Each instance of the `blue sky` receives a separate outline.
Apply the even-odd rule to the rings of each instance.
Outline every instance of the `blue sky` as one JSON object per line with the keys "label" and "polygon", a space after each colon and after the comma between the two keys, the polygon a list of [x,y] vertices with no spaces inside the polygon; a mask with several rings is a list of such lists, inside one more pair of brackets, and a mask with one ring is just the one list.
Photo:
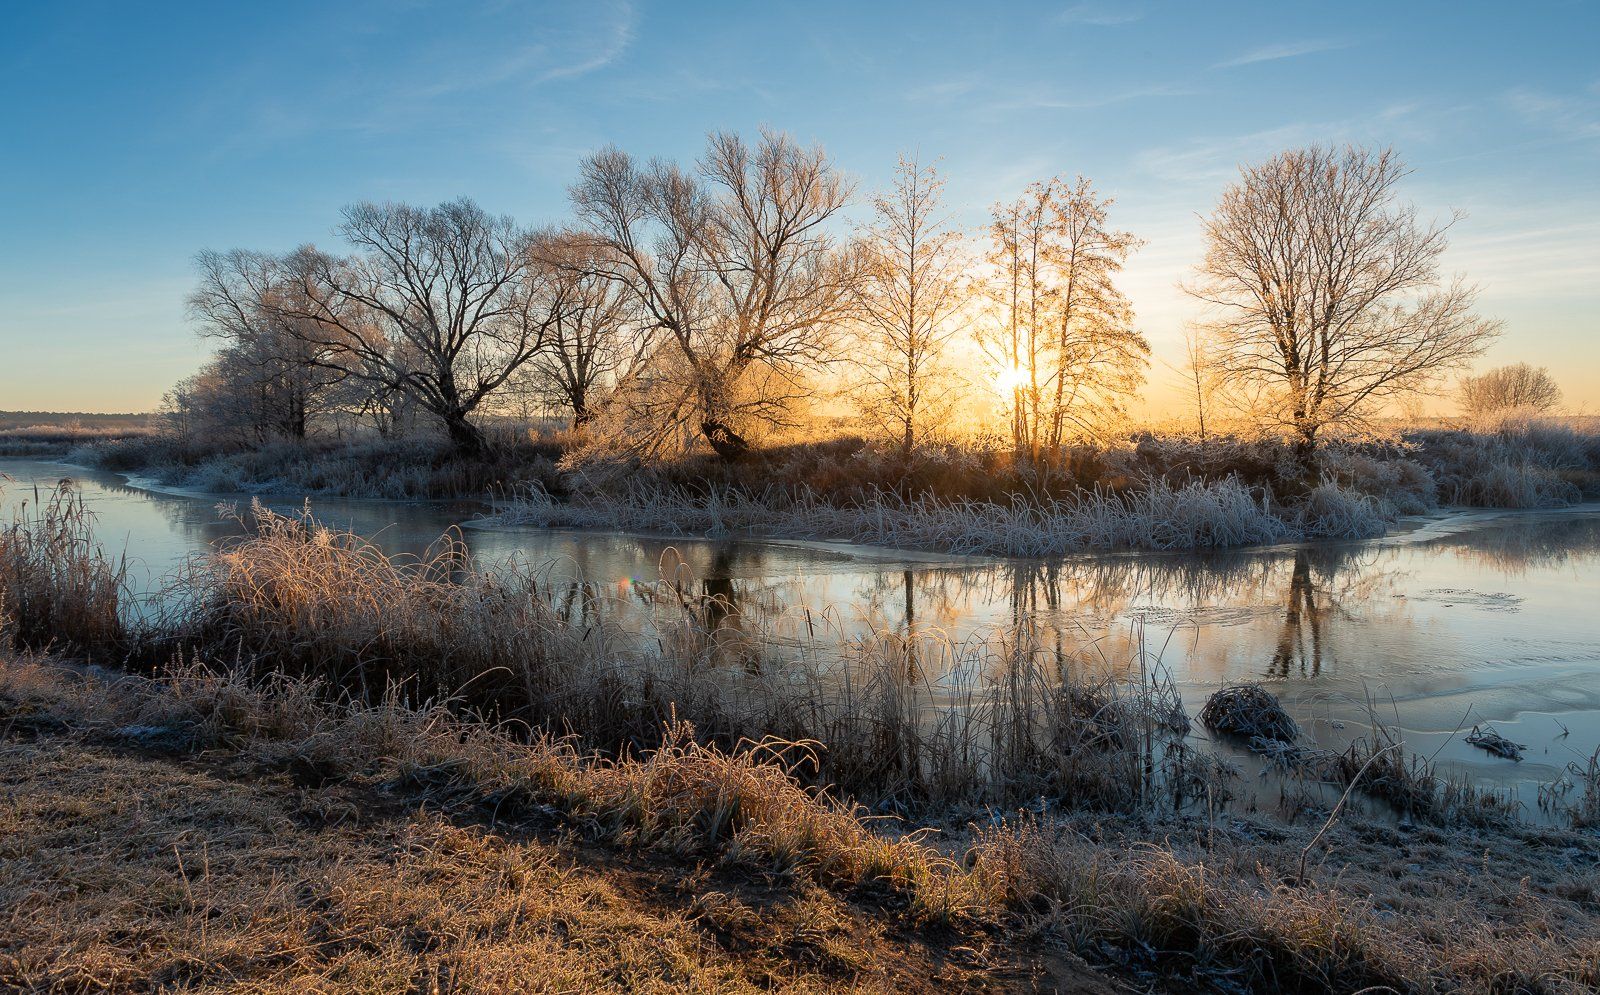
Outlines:
{"label": "blue sky", "polygon": [[[965,223],[980,224],[990,203],[1052,173],[1084,173],[1119,201],[1112,220],[1148,240],[1125,281],[1159,359],[1169,359],[1193,307],[1175,288],[1199,254],[1198,221],[1239,164],[1312,140],[1395,144],[1415,170],[1405,190],[1425,213],[1465,210],[1446,264],[1484,285],[1481,310],[1508,323],[1489,360],[1549,364],[1577,407],[1600,409],[1600,3],[1138,3],[974,4],[526,2],[9,3],[0,14],[0,409],[145,410],[207,354],[182,315],[194,253],[203,247],[284,250],[309,240],[330,246],[339,207],[356,199],[436,202],[463,194],[529,223],[561,221],[578,159],[607,142],[640,154],[692,159],[709,130],[773,126],[823,144],[866,191],[884,182],[901,150],[942,159],[951,205]],[[1158,407],[1172,377],[1158,361],[1151,374]]]}

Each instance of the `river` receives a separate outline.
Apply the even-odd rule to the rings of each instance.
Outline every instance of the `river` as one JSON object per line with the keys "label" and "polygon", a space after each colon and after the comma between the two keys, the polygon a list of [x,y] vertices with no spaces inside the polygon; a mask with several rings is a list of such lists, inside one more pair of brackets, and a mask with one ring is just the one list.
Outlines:
{"label": "river", "polygon": [[[941,632],[954,641],[987,635],[1027,617],[1109,661],[1134,659],[1136,644],[1171,674],[1192,716],[1222,683],[1261,680],[1277,694],[1320,747],[1339,749],[1370,727],[1371,707],[1406,733],[1409,748],[1477,781],[1513,791],[1534,814],[1538,786],[1559,776],[1569,761],[1586,760],[1600,742],[1600,504],[1551,512],[1466,513],[1413,521],[1386,539],[1195,554],[1092,555],[1043,561],[943,556],[828,543],[666,538],[563,530],[468,527],[462,533],[476,560],[492,569],[515,558],[554,585],[602,593],[624,623],[648,624],[646,611],[629,614],[630,591],[666,576],[720,606],[716,624],[731,627],[782,616],[824,619],[830,632],[849,635],[881,630]],[[134,590],[155,592],[176,567],[239,530],[217,512],[219,503],[249,501],[246,496],[179,493],[131,483],[119,475],[42,461],[0,459],[6,518],[66,477],[77,482],[106,550],[126,556]],[[452,526],[468,523],[485,509],[471,502],[391,502],[314,498],[311,511],[324,523],[370,536],[388,552],[420,552]],[[1464,732],[1483,722],[1528,748],[1522,763],[1492,757],[1464,741]],[[297,512],[304,499],[262,498],[275,511]]]}

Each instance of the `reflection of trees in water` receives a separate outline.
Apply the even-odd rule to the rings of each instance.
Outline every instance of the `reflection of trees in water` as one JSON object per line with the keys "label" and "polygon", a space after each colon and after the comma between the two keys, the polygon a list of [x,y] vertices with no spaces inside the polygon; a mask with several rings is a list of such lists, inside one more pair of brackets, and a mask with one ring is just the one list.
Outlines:
{"label": "reflection of trees in water", "polygon": [[1330,627],[1393,601],[1394,589],[1403,575],[1388,552],[1360,545],[1332,545],[1283,550],[1232,551],[1190,556],[1122,556],[1051,561],[1011,561],[980,570],[968,570],[943,576],[937,585],[900,581],[906,594],[916,593],[909,619],[934,589],[944,612],[971,617],[987,614],[990,624],[970,626],[1002,640],[1018,640],[1026,629],[1029,641],[1049,644],[1062,658],[1094,659],[1113,669],[1130,666],[1150,652],[1159,659],[1166,643],[1145,646],[1146,626],[1167,630],[1169,639],[1187,629],[1197,638],[1202,626],[1228,625],[1279,617],[1266,672],[1283,677],[1294,671],[1313,677],[1322,671]]}
{"label": "reflection of trees in water", "polygon": [[785,598],[780,585],[743,578],[739,574],[758,573],[765,567],[771,551],[759,544],[725,543],[696,549],[695,564],[688,561],[676,547],[665,547],[658,561],[659,580],[653,585],[636,585],[634,589],[650,600],[652,624],[658,629],[694,640],[696,655],[714,664],[737,663],[748,671],[759,671],[772,651],[798,643],[796,609],[802,609]]}
{"label": "reflection of trees in water", "polygon": [[1394,607],[1398,584],[1409,574],[1395,566],[1395,552],[1363,545],[1306,546],[1295,550],[1288,562],[1288,581],[1279,581],[1284,615],[1266,675],[1283,678],[1295,674],[1304,677],[1317,677],[1323,672],[1329,627],[1363,618],[1370,622],[1375,609],[1388,605],[1391,609],[1385,625],[1403,625],[1403,610]]}
{"label": "reflection of trees in water", "polygon": [[[1309,556],[1303,549],[1295,553],[1287,599],[1285,616],[1269,672],[1273,676],[1287,677],[1297,660],[1302,674],[1306,674],[1309,659],[1309,676],[1317,676],[1321,673],[1322,662],[1324,605],[1319,602],[1324,592],[1312,579]],[[1338,604],[1329,600],[1328,608],[1337,610]]]}
{"label": "reflection of trees in water", "polygon": [[575,629],[584,630],[598,626],[607,619],[603,602],[595,585],[575,580],[559,585],[552,585],[549,589],[549,601],[558,618]]}
{"label": "reflection of trees in water", "polygon": [[1427,543],[1427,548],[1448,549],[1464,562],[1495,569],[1510,577],[1521,577],[1538,570],[1547,570],[1573,563],[1586,563],[1595,559],[1600,550],[1600,515],[1542,515],[1522,520],[1515,520]]}

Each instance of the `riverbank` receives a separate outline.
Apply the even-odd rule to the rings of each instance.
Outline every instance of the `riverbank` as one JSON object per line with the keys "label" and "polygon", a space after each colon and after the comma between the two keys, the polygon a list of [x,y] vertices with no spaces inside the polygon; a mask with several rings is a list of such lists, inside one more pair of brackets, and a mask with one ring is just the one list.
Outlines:
{"label": "riverbank", "polygon": [[732,463],[698,455],[650,465],[576,462],[565,455],[563,440],[506,435],[488,457],[462,461],[440,443],[426,440],[283,443],[224,451],[148,438],[81,447],[71,460],[197,491],[377,497],[390,499],[471,498],[495,501],[499,523],[602,529],[695,537],[747,536],[846,542],[972,555],[1043,556],[1082,551],[1228,548],[1320,539],[1362,539],[1384,534],[1399,518],[1447,507],[1550,508],[1600,496],[1600,434],[1575,421],[1519,423],[1481,431],[1418,429],[1386,439],[1333,440],[1321,452],[1318,482],[1308,486],[1290,448],[1276,440],[1142,434],[1105,446],[1073,448],[1035,467],[1021,467],[1005,450],[970,446],[923,447],[908,457],[856,439],[838,439],[766,449]]}
{"label": "riverbank", "polygon": [[132,414],[58,413],[46,412],[0,412],[0,458],[27,458],[44,459],[61,458],[76,450],[133,446],[155,438],[159,434],[147,416]]}
{"label": "riverbank", "polygon": [[267,695],[199,676],[156,686],[48,661],[0,660],[0,778],[8,802],[0,820],[0,987],[21,991],[253,990],[290,992],[382,990],[660,992],[1114,991],[1071,955],[1027,953],[988,938],[902,924],[877,901],[853,899],[778,869],[676,858],[665,850],[625,844],[600,819],[491,801],[458,765],[484,756],[435,734],[431,746],[403,754],[383,745],[431,724],[419,715],[293,709],[311,690],[286,685]]}

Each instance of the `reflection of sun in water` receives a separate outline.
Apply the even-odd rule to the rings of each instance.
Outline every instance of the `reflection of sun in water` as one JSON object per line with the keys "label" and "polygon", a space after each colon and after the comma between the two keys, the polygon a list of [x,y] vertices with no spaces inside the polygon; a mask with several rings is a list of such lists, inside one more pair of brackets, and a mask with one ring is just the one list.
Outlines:
{"label": "reflection of sun in water", "polygon": [[995,387],[1002,396],[1008,396],[1029,382],[1029,372],[1025,367],[1014,365],[999,369],[995,375]]}

